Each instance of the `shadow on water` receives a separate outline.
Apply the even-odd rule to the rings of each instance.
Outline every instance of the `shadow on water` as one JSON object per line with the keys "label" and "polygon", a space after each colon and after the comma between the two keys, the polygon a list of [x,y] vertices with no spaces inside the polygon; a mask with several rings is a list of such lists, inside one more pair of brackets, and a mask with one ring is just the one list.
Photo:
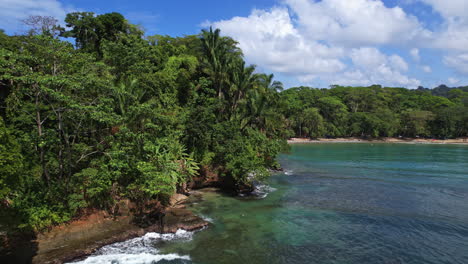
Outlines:
{"label": "shadow on water", "polygon": [[5,264],[28,264],[32,262],[33,257],[38,253],[38,246],[34,232],[30,231],[20,231],[15,228],[18,223],[18,218],[12,210],[7,208],[2,207],[0,210],[0,263]]}

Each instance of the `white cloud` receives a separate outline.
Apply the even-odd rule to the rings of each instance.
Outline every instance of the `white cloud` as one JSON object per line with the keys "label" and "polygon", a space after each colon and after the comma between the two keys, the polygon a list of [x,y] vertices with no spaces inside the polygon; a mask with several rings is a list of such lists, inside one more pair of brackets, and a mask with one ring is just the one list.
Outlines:
{"label": "white cloud", "polygon": [[234,37],[239,43],[248,61],[253,62],[274,71],[289,74],[310,78],[311,75],[337,72],[345,69],[345,64],[339,60],[344,54],[343,48],[337,47],[332,47],[314,40],[307,39],[295,28],[286,8],[274,8],[270,11],[254,10],[249,17],[235,17],[230,20],[219,21],[211,24],[214,26],[221,29],[224,34]]}
{"label": "white cloud", "polygon": [[[346,1],[332,0],[324,0],[320,3],[307,0],[286,0],[287,6],[273,8],[269,10],[255,10],[247,17],[235,17],[229,20],[224,20],[211,23],[207,21],[204,26],[211,25],[222,30],[223,34],[231,36],[238,41],[248,61],[257,64],[263,69],[294,76],[302,83],[312,83],[320,80],[334,83],[363,85],[379,83],[386,85],[393,85],[415,87],[421,82],[402,73],[409,70],[408,63],[401,57],[397,55],[386,55],[373,45],[390,42],[405,42],[423,31],[416,19],[407,15],[399,8],[387,8],[380,1],[366,0],[350,0]],[[362,43],[368,43],[364,49]]]}
{"label": "white cloud", "polygon": [[404,59],[397,55],[393,55],[389,57],[389,62],[392,67],[397,70],[402,71],[408,71],[409,67],[405,60]]}
{"label": "white cloud", "polygon": [[468,8],[468,1],[464,0],[419,0],[433,7],[434,10],[438,12],[442,15],[447,18],[454,17],[468,17],[468,13],[466,11]]}
{"label": "white cloud", "polygon": [[379,0],[323,0],[319,2],[307,0],[285,0],[291,10],[297,17],[300,29],[312,39],[325,39],[328,41],[350,46],[378,44],[403,43],[430,36],[430,32],[424,29],[415,16],[408,15],[400,7],[388,8]]}
{"label": "white cloud", "polygon": [[344,72],[342,75],[336,76],[330,79],[330,83],[334,84],[343,85],[362,85],[366,86],[376,84],[383,84],[389,86],[405,87],[410,88],[415,88],[421,85],[420,81],[416,79],[408,77],[397,71],[395,71],[388,67],[384,66],[380,66],[380,67],[371,71],[360,70],[360,69]]}
{"label": "white cloud", "polygon": [[432,34],[432,40],[425,43],[431,43],[427,46],[431,48],[436,48],[444,50],[468,51],[468,11],[468,0],[418,0],[431,6],[435,12],[439,13],[444,19],[443,23],[439,25],[439,29]]}
{"label": "white cloud", "polygon": [[365,47],[361,48],[352,50],[350,56],[355,66],[367,70],[372,70],[381,67],[386,67],[396,71],[408,71],[408,66],[404,59],[397,55],[386,56],[386,55],[380,52],[377,48],[371,47]]}
{"label": "white cloud", "polygon": [[428,43],[432,43],[428,47],[436,48],[448,51],[451,50],[464,52],[468,51],[468,15],[467,18],[447,18],[442,26],[442,29],[434,33],[433,40]]}
{"label": "white cloud", "polygon": [[73,10],[69,7],[66,7],[57,0],[0,0],[0,28],[12,33],[21,33],[18,31],[24,30],[21,20],[25,19],[31,15],[52,16],[59,20],[60,22],[64,20],[66,14]]}
{"label": "white cloud", "polygon": [[449,78],[448,79],[449,84],[453,85],[458,83],[461,81],[455,78],[451,77]]}
{"label": "white cloud", "polygon": [[404,86],[413,88],[418,86],[421,84],[419,80],[408,77],[401,73],[408,70],[408,66],[404,59],[397,55],[388,56],[382,53],[378,49],[371,47],[363,47],[365,48],[352,49],[350,57],[356,69],[352,71],[345,72],[342,77],[340,77],[333,83],[348,82],[357,85],[385,84],[395,86]]}
{"label": "white cloud", "polygon": [[422,66],[422,70],[427,73],[431,73],[432,72],[432,68],[431,67],[426,65],[427,66]]}
{"label": "white cloud", "polygon": [[352,50],[350,57],[355,65],[358,67],[365,68],[369,69],[378,67],[387,63],[387,57],[375,48],[369,47],[364,47],[366,48],[361,48]]}
{"label": "white cloud", "polygon": [[452,55],[448,55],[444,57],[444,63],[448,66],[454,69],[460,73],[463,74],[468,74],[468,53],[464,53],[462,54]]}
{"label": "white cloud", "polygon": [[417,48],[412,48],[410,51],[410,53],[413,59],[417,62],[421,61],[420,60],[420,58],[419,49]]}

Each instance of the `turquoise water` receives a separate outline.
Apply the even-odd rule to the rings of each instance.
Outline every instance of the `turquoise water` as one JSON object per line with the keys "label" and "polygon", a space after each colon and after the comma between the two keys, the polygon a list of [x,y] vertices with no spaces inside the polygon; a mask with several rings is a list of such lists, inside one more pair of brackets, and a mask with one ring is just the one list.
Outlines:
{"label": "turquoise water", "polygon": [[[325,144],[293,145],[291,153],[280,156],[280,161],[286,172],[275,174],[270,180],[269,185],[276,189],[263,199],[234,198],[215,193],[207,193],[204,201],[193,206],[193,210],[213,221],[212,227],[191,235],[189,239],[179,239],[162,241],[152,244],[160,254],[180,257],[163,259],[157,263],[324,263],[370,264],[381,263],[389,264],[404,263],[468,263],[468,146],[452,145],[366,144],[338,144]],[[152,263],[141,260],[130,263]]]}

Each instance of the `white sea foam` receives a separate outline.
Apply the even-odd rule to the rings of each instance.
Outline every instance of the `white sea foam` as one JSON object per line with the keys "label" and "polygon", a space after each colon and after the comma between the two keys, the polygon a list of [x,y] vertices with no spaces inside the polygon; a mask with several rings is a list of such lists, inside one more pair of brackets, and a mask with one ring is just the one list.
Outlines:
{"label": "white sea foam", "polygon": [[203,215],[197,214],[197,215],[207,222],[212,223],[214,223],[214,219],[211,218]]}
{"label": "white sea foam", "polygon": [[293,171],[291,170],[285,170],[284,173],[286,175],[292,175],[293,173]]}
{"label": "white sea foam", "polygon": [[190,256],[182,256],[175,254],[159,254],[159,250],[155,246],[157,242],[173,240],[191,240],[194,233],[179,229],[175,234],[146,233],[144,236],[105,246],[95,252],[93,255],[82,261],[74,262],[80,264],[124,264],[122,263],[131,264],[147,264],[145,263],[151,264],[156,263],[162,260],[166,260],[168,261],[177,259],[186,260],[190,260]]}
{"label": "white sea foam", "polygon": [[190,260],[190,256],[181,256],[177,254],[162,254],[160,255],[156,254],[142,253],[140,254],[120,254],[104,255],[92,256],[83,261],[75,262],[81,264],[153,264],[163,260],[170,261],[179,259],[180,260]]}
{"label": "white sea foam", "polygon": [[268,196],[268,194],[277,190],[277,189],[274,188],[268,185],[260,183],[256,183],[254,187],[254,191],[250,194],[260,198],[264,198]]}

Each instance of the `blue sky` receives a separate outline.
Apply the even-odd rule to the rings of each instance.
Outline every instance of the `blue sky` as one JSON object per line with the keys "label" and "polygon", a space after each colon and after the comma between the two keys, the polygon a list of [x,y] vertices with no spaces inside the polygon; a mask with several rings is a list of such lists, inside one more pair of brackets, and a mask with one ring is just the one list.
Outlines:
{"label": "blue sky", "polygon": [[91,11],[99,14],[114,11],[122,13],[133,23],[142,25],[148,34],[165,34],[175,36],[198,33],[202,28],[212,25],[238,40],[248,62],[257,65],[259,71],[271,72],[288,86],[307,85],[318,87],[327,87],[332,84],[349,85],[365,85],[378,84],[414,88],[420,85],[433,87],[443,83],[452,86],[468,85],[468,8],[468,1],[464,0],[286,0],[229,0],[221,1],[207,0],[191,1],[109,0],[0,0],[0,27],[10,34],[24,32],[20,20],[30,15],[50,15],[62,20],[67,12],[78,11]]}

